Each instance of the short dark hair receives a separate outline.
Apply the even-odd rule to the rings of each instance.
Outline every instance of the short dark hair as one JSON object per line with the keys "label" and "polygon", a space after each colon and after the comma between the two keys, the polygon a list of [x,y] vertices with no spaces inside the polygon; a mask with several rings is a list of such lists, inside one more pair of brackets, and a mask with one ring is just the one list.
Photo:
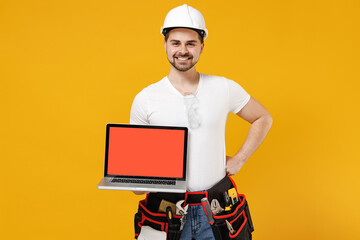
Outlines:
{"label": "short dark hair", "polygon": [[[198,37],[201,43],[202,44],[204,40],[204,36],[205,32],[202,30],[195,29],[191,28],[186,28],[188,29],[196,31],[198,33]],[[165,41],[167,41],[169,37],[169,34],[171,30],[176,29],[174,28],[167,28],[163,30],[163,34],[165,37]]]}

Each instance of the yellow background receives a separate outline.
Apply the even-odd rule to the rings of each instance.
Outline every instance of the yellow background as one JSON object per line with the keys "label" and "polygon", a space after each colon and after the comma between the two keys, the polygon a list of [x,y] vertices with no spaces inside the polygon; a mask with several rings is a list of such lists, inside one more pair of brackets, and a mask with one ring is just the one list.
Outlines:
{"label": "yellow background", "polygon": [[[160,28],[167,12],[185,1],[69,1],[20,1],[0,0],[0,93],[1,99],[0,239],[133,239],[133,215],[137,208],[137,201],[143,198],[130,192],[96,190],[96,184],[102,179],[106,122],[127,123],[133,98],[143,88],[167,75],[169,67],[164,51]],[[360,239],[359,136],[360,132],[359,121],[359,44],[360,0],[308,0],[210,1],[186,1],[204,14],[209,34],[197,70],[204,73],[225,76],[238,82],[255,98],[265,105],[273,116],[274,124],[264,143],[235,177],[240,192],[247,195],[255,226],[254,239],[294,240],[313,239]],[[234,154],[245,138],[250,124],[230,114],[226,134],[228,155]]]}

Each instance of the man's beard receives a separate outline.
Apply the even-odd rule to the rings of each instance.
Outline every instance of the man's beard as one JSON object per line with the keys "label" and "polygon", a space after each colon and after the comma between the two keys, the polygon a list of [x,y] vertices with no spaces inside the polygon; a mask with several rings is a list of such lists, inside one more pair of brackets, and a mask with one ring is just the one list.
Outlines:
{"label": "man's beard", "polygon": [[[185,72],[192,68],[197,62],[196,60],[196,62],[192,62],[193,57],[188,54],[184,55],[176,56],[175,55],[172,57],[172,61],[169,59],[168,59],[172,66],[179,71],[184,72]],[[175,58],[180,58],[178,57],[182,58],[186,58],[184,57],[189,58],[190,56],[190,64],[188,65],[182,65],[178,63],[176,63]]]}

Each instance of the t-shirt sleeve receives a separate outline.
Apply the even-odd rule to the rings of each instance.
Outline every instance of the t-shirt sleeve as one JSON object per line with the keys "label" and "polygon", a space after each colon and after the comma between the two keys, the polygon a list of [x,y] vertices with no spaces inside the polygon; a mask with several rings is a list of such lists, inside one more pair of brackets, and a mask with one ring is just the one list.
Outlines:
{"label": "t-shirt sleeve", "polygon": [[143,89],[143,91],[142,91],[136,95],[132,104],[130,115],[130,124],[144,125],[148,125],[149,124],[148,120],[147,111],[147,103],[146,94]]}
{"label": "t-shirt sleeve", "polygon": [[232,80],[227,79],[229,90],[229,111],[230,111],[235,114],[239,112],[248,102],[250,100],[250,96],[239,84]]}

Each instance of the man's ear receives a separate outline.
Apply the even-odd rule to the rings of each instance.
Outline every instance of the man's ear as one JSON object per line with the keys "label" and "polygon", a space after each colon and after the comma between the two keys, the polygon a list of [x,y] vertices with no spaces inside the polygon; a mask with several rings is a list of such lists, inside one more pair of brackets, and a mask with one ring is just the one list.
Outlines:
{"label": "man's ear", "polygon": [[201,52],[199,53],[202,53],[204,48],[204,41],[201,45]]}
{"label": "man's ear", "polygon": [[166,53],[166,40],[164,38],[164,47]]}

